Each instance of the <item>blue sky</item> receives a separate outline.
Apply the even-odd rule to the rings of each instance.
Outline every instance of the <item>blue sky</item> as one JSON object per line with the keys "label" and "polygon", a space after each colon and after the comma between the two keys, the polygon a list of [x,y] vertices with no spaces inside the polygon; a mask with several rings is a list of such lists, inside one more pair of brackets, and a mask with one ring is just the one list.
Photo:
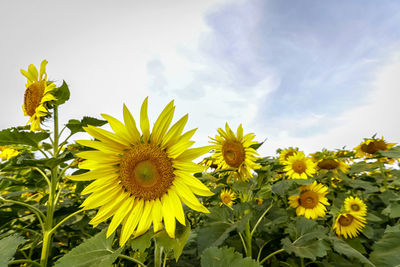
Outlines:
{"label": "blue sky", "polygon": [[0,107],[1,116],[0,128],[26,124],[21,108],[25,81],[18,71],[31,63],[39,64],[44,57],[49,61],[48,69],[49,77],[60,83],[64,78],[70,85],[72,99],[60,110],[63,122],[86,115],[99,117],[102,112],[122,118],[122,103],[126,103],[137,117],[144,96],[149,96],[149,110],[153,123],[161,108],[175,98],[177,117],[189,113],[189,127],[199,129],[195,139],[203,146],[227,121],[234,129],[242,122],[245,132],[255,132],[259,141],[267,140],[261,151],[261,155],[274,155],[277,148],[297,146],[309,153],[324,148],[354,147],[365,137],[369,137],[376,133],[383,135],[391,142],[400,142],[400,127],[396,123],[400,108],[397,102],[400,94],[397,86],[400,82],[400,3],[394,1],[172,1],[152,1],[39,1],[0,2],[0,33],[4,40],[0,45],[0,71],[3,83],[0,95],[3,103]]}

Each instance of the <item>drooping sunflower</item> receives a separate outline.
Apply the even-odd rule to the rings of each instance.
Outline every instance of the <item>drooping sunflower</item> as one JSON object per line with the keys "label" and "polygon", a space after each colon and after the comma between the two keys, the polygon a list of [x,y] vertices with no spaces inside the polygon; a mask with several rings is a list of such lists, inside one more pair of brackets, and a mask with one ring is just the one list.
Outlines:
{"label": "drooping sunflower", "polygon": [[324,217],[326,212],[326,205],[330,205],[327,198],[325,196],[328,192],[327,190],[328,188],[322,184],[318,184],[315,180],[312,184],[303,186],[300,187],[300,195],[294,195],[289,197],[289,204],[291,208],[296,208],[296,212],[297,216],[304,216],[309,219],[316,219],[319,217]]}
{"label": "drooping sunflower", "polygon": [[26,88],[24,96],[24,103],[22,107],[24,112],[24,116],[31,116],[27,124],[31,123],[30,131],[36,131],[41,130],[40,124],[49,113],[48,108],[48,102],[56,99],[53,93],[55,89],[56,85],[54,83],[47,81],[47,75],[46,70],[47,60],[43,60],[40,66],[40,70],[39,74],[36,67],[32,64],[29,65],[27,71],[20,69],[21,73],[27,78]]}
{"label": "drooping sunflower", "polygon": [[20,154],[21,152],[13,148],[5,146],[0,146],[0,159],[3,160],[9,160],[14,157]]}
{"label": "drooping sunflower", "polygon": [[310,176],[311,176],[316,173],[315,163],[313,163],[311,159],[305,156],[303,152],[302,151],[298,151],[293,154],[293,155],[288,157],[286,161],[282,162],[286,165],[284,168],[284,170],[290,179],[307,179],[309,175]]}
{"label": "drooping sunflower", "polygon": [[299,151],[299,148],[297,148],[289,147],[289,148],[281,150],[278,150],[279,156],[279,158],[278,158],[281,163],[284,163],[288,158],[288,157],[292,156]]}
{"label": "drooping sunflower", "polygon": [[366,216],[367,214],[367,207],[365,203],[360,199],[357,197],[349,196],[351,197],[347,197],[344,202],[344,207],[346,211],[359,216]]}
{"label": "drooping sunflower", "polygon": [[226,122],[225,131],[219,127],[218,131],[219,135],[217,135],[209,142],[214,144],[213,147],[215,150],[213,157],[218,165],[218,169],[224,169],[233,168],[236,170],[229,172],[230,176],[234,176],[237,180],[246,181],[252,176],[251,171],[252,170],[262,167],[256,163],[258,153],[250,146],[258,142],[252,141],[255,136],[252,132],[243,136],[242,124],[238,127],[236,135],[234,133]]}
{"label": "drooping sunflower", "polygon": [[229,189],[223,189],[220,194],[221,202],[222,200],[221,205],[223,205],[224,204],[230,207],[234,206],[233,205],[233,203],[236,198],[236,194]]}
{"label": "drooping sunflower", "polygon": [[83,209],[91,209],[100,207],[99,211],[89,223],[95,226],[113,216],[107,231],[107,236],[111,235],[121,223],[122,227],[119,245],[124,245],[132,234],[136,237],[144,233],[153,225],[155,232],[162,230],[162,220],[166,231],[171,238],[175,237],[176,220],[185,226],[185,217],[181,201],[192,209],[206,213],[210,212],[198,201],[195,195],[207,196],[214,195],[211,191],[190,173],[201,172],[204,168],[191,161],[210,151],[211,147],[189,148],[195,143],[190,140],[196,129],[182,133],[188,118],[187,114],[170,127],[175,108],[172,101],[166,106],[156,121],[151,132],[147,113],[148,97],[141,106],[140,125],[143,134],[138,131],[134,118],[124,104],[123,110],[124,124],[110,115],[101,114],[109,123],[114,133],[90,125],[83,129],[98,140],[81,140],[76,142],[82,145],[96,149],[92,151],[79,152],[77,156],[86,160],[79,163],[79,168],[92,170],[83,174],[72,176],[72,180],[96,180],[83,190],[82,194],[91,194],[82,204]]}
{"label": "drooping sunflower", "polygon": [[324,148],[321,152],[311,153],[314,162],[316,163],[317,169],[322,170],[335,172],[333,173],[338,174],[339,170],[344,173],[346,173],[349,168],[349,165],[344,162],[346,161],[339,159],[341,158],[337,158],[334,151],[330,151]]}
{"label": "drooping sunflower", "polygon": [[366,138],[362,143],[353,149],[356,151],[356,156],[359,157],[364,158],[362,157],[370,158],[374,157],[378,151],[383,150],[381,151],[386,151],[393,147],[397,143],[387,143],[384,139],[383,137],[379,138],[375,138],[375,136],[371,138]]}
{"label": "drooping sunflower", "polygon": [[345,238],[352,238],[358,236],[358,235],[362,230],[365,226],[366,222],[366,219],[351,212],[346,212],[348,213],[340,213],[336,218],[335,223],[333,227],[333,229],[339,237],[341,235]]}

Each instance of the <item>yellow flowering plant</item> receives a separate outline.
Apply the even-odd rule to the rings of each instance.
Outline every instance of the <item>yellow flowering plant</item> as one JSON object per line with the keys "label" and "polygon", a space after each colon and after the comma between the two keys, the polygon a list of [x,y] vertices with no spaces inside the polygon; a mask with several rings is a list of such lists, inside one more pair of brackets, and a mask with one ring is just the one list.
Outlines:
{"label": "yellow flowering plant", "polygon": [[[232,129],[227,123],[213,134],[207,146],[196,146],[196,129],[185,129],[190,115],[175,118],[175,104],[172,100],[159,110],[151,104],[151,98],[146,98],[133,114],[134,108],[121,104],[121,114],[101,114],[102,119],[88,117],[59,122],[62,104],[69,100],[70,92],[66,82],[55,83],[47,73],[51,66],[44,59],[38,67],[32,64],[20,71],[27,82],[21,93],[24,97],[21,115],[29,116],[27,125],[0,130],[0,256],[0,263],[16,266],[258,266],[396,266],[400,264],[398,253],[400,249],[400,173],[397,162],[400,157],[400,147],[382,138],[367,138],[353,150],[343,148],[333,151],[325,149],[307,155],[300,147],[285,145],[274,155],[263,155],[258,148],[269,143],[259,142],[256,134],[248,132],[244,124]],[[147,110],[160,112],[157,117],[152,118]],[[78,141],[75,136],[76,132],[81,134]]]}

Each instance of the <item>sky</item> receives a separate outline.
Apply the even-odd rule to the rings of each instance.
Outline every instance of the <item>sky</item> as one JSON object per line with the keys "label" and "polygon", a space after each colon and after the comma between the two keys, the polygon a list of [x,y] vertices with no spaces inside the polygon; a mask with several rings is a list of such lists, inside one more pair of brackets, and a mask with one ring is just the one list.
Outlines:
{"label": "sky", "polygon": [[[60,123],[65,124],[70,119],[80,119],[84,116],[99,117],[104,112],[122,120],[122,107],[124,102],[137,119],[143,99],[149,95],[149,115],[151,125],[168,101],[175,100],[175,121],[187,113],[190,117],[186,129],[199,128],[194,138],[198,146],[207,145],[210,136],[215,136],[218,129],[228,123],[234,131],[242,123],[245,133],[255,132],[257,141],[266,141],[259,151],[260,156],[274,156],[276,149],[294,146],[309,153],[323,149],[353,148],[365,138],[376,134],[391,142],[400,143],[399,105],[400,89],[400,2],[363,0],[314,1],[246,0],[235,1],[221,0],[186,1],[110,1],[91,0],[81,1],[45,1],[18,0],[0,2],[0,75],[2,83],[0,91],[0,129],[26,124],[28,117],[24,117],[22,109],[25,79],[19,72],[32,63],[38,66],[43,59],[48,59],[47,76],[59,85],[65,80],[71,91],[71,99],[60,108]],[[50,128],[52,122],[46,122],[44,127]]]}

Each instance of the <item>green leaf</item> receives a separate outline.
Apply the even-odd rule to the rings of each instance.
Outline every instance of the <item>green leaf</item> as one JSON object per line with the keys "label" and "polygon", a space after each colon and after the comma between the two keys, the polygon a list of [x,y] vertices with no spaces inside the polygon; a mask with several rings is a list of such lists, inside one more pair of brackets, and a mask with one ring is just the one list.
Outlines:
{"label": "green leaf", "polygon": [[257,262],[248,257],[245,258],[244,259],[240,253],[235,252],[233,248],[221,247],[223,248],[212,247],[205,249],[201,256],[201,266],[204,267],[245,267],[243,266],[250,267],[261,267],[261,265]]}
{"label": "green leaf", "polygon": [[386,151],[379,151],[378,153],[382,155],[383,156],[390,158],[400,158],[400,146],[395,146],[397,147],[394,147]]}
{"label": "green leaf", "polygon": [[358,251],[348,244],[342,240],[340,240],[336,237],[331,237],[330,239],[332,244],[335,251],[350,258],[351,259],[358,259],[360,262],[365,264],[369,266],[375,266],[374,264],[370,262],[367,258]]}
{"label": "green leaf", "polygon": [[60,87],[56,88],[53,94],[57,100],[54,101],[55,106],[56,105],[60,105],[65,103],[70,97],[70,92],[68,86],[64,80],[63,83]]}
{"label": "green leaf", "polygon": [[264,144],[265,140],[262,142],[250,145],[250,147],[254,149],[255,150],[256,150]]}
{"label": "green leaf", "polygon": [[85,132],[83,128],[89,125],[96,126],[101,126],[107,123],[107,121],[85,116],[81,121],[75,119],[69,120],[69,121],[66,125],[66,126],[71,132],[71,134],[74,134],[78,132]]}
{"label": "green leaf", "polygon": [[133,250],[137,250],[141,252],[142,253],[148,248],[151,246],[151,239],[153,238],[154,234],[152,231],[147,231],[146,233],[130,241],[130,245],[132,249]]}
{"label": "green leaf", "polygon": [[155,238],[156,242],[158,243],[165,248],[168,248],[173,250],[176,261],[178,261],[178,260],[189,237],[191,229],[190,224],[188,220],[186,220],[186,226],[179,224],[177,226],[174,239],[169,237],[166,231],[162,231],[156,234],[154,238]]}
{"label": "green leaf", "polygon": [[211,246],[218,246],[222,244],[229,235],[229,233],[236,229],[237,225],[223,222],[215,222],[207,225],[208,226],[203,227],[199,230],[198,237],[198,249],[200,253],[205,249]]}
{"label": "green leaf", "polygon": [[389,204],[389,206],[385,208],[382,212],[382,214],[387,215],[391,218],[399,218],[400,216],[400,204],[396,203],[391,203],[393,204]]}
{"label": "green leaf", "polygon": [[13,234],[13,235],[8,236],[0,240],[0,256],[1,254],[0,261],[0,266],[8,266],[8,262],[12,260],[12,258],[16,251],[19,245],[20,245],[25,242],[24,238],[17,234]]}
{"label": "green leaf", "polygon": [[116,250],[112,250],[112,242],[114,237],[113,233],[107,240],[106,235],[106,228],[99,233],[93,237],[85,241],[80,245],[74,248],[68,253],[61,258],[56,262],[55,267],[68,267],[72,266],[77,267],[89,267],[93,266],[100,267],[109,267],[116,260],[118,256],[121,252],[123,248],[120,248]]}
{"label": "green leaf", "polygon": [[370,255],[370,259],[375,265],[380,267],[391,266],[396,266],[400,265],[400,241],[399,243],[400,237],[400,231],[393,231],[393,229],[387,229],[384,234],[382,238],[373,245],[373,250]]}
{"label": "green leaf", "polygon": [[27,145],[32,147],[37,148],[40,141],[47,139],[49,137],[49,133],[41,132],[33,132],[20,130],[17,128],[10,128],[0,131],[0,145]]}
{"label": "green leaf", "polygon": [[281,242],[285,251],[289,253],[294,253],[297,257],[309,258],[314,260],[318,257],[322,257],[326,255],[326,248],[322,240],[325,236],[326,232],[326,228],[319,225],[315,221],[301,217],[297,219],[295,229],[290,231],[293,239],[296,238],[292,243],[289,238],[284,238]]}

